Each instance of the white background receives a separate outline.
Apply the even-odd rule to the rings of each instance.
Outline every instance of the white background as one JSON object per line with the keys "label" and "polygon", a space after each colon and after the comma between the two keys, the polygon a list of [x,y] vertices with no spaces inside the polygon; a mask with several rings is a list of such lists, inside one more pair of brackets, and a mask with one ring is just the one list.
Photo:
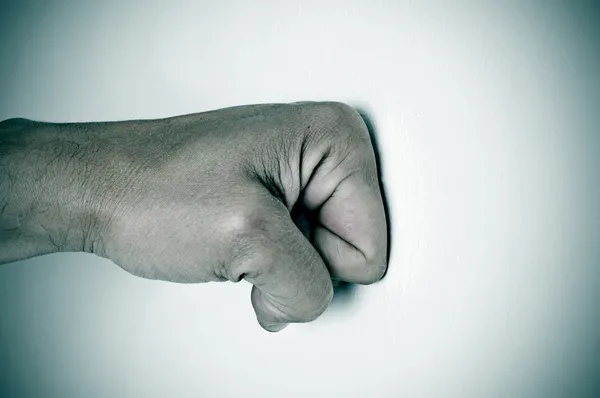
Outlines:
{"label": "white background", "polygon": [[390,269],[383,282],[339,293],[328,311],[315,323],[291,326],[279,334],[268,334],[258,327],[250,303],[250,285],[245,282],[186,286],[134,278],[107,260],[84,254],[51,255],[0,267],[0,370],[3,396],[78,397],[563,397],[593,396],[600,372],[599,306],[600,222],[599,148],[600,76],[599,13],[595,8],[515,2],[402,3],[364,0],[337,2],[197,1],[194,5],[169,2],[25,2],[0,6],[0,118],[21,117],[50,121],[114,120],[164,117],[242,104],[310,100],[338,100],[359,107],[372,120],[379,142],[392,231]]}

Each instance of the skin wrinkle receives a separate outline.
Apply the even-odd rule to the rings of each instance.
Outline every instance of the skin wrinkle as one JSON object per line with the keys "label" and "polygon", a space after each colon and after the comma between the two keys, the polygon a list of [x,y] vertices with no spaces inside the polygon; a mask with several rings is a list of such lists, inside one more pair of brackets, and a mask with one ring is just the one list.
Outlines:
{"label": "skin wrinkle", "polygon": [[318,226],[326,230],[330,233],[334,235],[335,235],[345,244],[362,256],[365,261],[367,261],[367,259],[364,253],[357,247],[350,242],[346,240],[342,237],[337,236],[338,235],[328,227],[325,225],[321,224]]}
{"label": "skin wrinkle", "polygon": [[[292,164],[294,157],[290,148],[292,144],[284,142],[281,145],[281,155],[275,157],[277,165],[276,170],[277,180],[279,184],[281,193],[284,199],[284,203],[289,212],[291,210],[296,199],[292,193],[295,179]],[[295,139],[291,141],[295,143]]]}
{"label": "skin wrinkle", "polygon": [[[14,211],[24,214],[30,210],[31,222],[19,225],[14,235],[28,234],[28,239],[15,238],[23,250],[0,243],[0,261],[52,251],[88,251],[109,259],[131,274],[147,278],[185,283],[244,279],[254,284],[252,301],[259,323],[268,329],[274,318],[282,322],[306,322],[317,318],[326,308],[333,295],[332,274],[347,282],[372,283],[363,274],[368,266],[355,259],[354,251],[340,236],[332,235],[320,241],[305,236],[294,223],[299,212],[314,230],[317,220],[331,231],[339,229],[343,233],[353,226],[352,242],[354,247],[374,247],[373,241],[386,239],[383,207],[376,195],[357,195],[364,192],[356,172],[361,167],[371,168],[369,146],[365,146],[363,125],[354,110],[340,103],[319,103],[250,105],[155,120],[58,124],[40,123],[20,137],[13,137],[18,166],[8,173],[20,172],[18,194],[0,214],[1,227],[8,225],[6,216],[15,202]],[[336,195],[341,184],[348,187],[349,197]],[[351,259],[352,268],[347,268],[342,259]],[[344,214],[350,208],[356,210],[353,217]],[[0,137],[0,154],[7,150]],[[332,259],[331,264],[325,264],[324,258]],[[47,173],[36,182],[40,172]]]}
{"label": "skin wrinkle", "polygon": [[[301,119],[303,123],[310,122],[306,129],[301,149],[302,157],[304,159],[302,163],[301,173],[308,176],[307,182],[300,178],[301,185],[300,191],[304,191],[309,185],[314,175],[320,170],[322,165],[330,157],[335,139],[332,134],[331,126],[335,124],[337,120],[332,122],[325,117],[312,114],[314,115],[304,115]],[[305,161],[310,158],[318,159],[314,165]],[[307,173],[304,173],[306,163],[308,168]]]}
{"label": "skin wrinkle", "polygon": [[[296,206],[296,203],[302,199],[305,184],[304,179],[304,169],[305,157],[307,142],[307,138],[308,134],[305,134],[301,141],[299,153],[298,164],[298,170],[299,176],[298,180],[299,186],[296,194],[293,198],[292,208]],[[307,131],[310,130],[310,125],[307,126]]]}
{"label": "skin wrinkle", "polygon": [[305,186],[303,187],[302,192],[303,206],[307,207],[308,210],[314,211],[316,207],[311,207],[307,205],[306,201],[303,199],[306,199],[306,193],[310,185],[311,187],[311,183],[316,177],[316,176],[320,174],[325,163],[331,155],[331,148],[327,148],[322,155],[320,159],[314,168],[310,173],[309,178]]}
{"label": "skin wrinkle", "polygon": [[[252,174],[275,198],[283,203],[287,206],[287,202],[286,197],[279,181],[282,181],[281,176],[280,168],[278,162],[271,162],[277,165],[277,167],[269,167],[265,161],[263,157],[259,162],[260,166],[261,164],[260,170],[256,167],[254,167],[254,171]],[[275,168],[276,170],[273,174],[266,171],[272,169]],[[273,176],[274,173],[277,177]]]}
{"label": "skin wrinkle", "polygon": [[[229,239],[228,261],[229,267],[228,274],[232,275],[243,275],[248,280],[259,280],[267,271],[265,261],[255,260],[255,255],[260,254],[261,246],[257,244],[258,239],[267,231],[259,229],[261,234],[256,234],[255,229],[246,227],[251,223],[242,221],[242,226],[231,230],[225,229],[220,232],[223,236],[222,243],[226,245],[225,241]],[[257,228],[256,221],[253,228]],[[239,221],[235,223],[239,225]]]}

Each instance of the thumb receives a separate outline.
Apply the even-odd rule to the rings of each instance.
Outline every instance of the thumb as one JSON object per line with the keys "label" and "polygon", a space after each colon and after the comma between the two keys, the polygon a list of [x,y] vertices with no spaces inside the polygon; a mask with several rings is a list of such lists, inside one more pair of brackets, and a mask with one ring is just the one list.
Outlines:
{"label": "thumb", "polygon": [[243,278],[253,284],[251,301],[259,323],[265,330],[273,332],[281,330],[289,323],[309,322],[315,319],[325,311],[333,296],[333,288],[330,275],[322,259],[314,248],[294,223],[286,207],[270,195],[268,195],[265,219],[255,231],[252,252],[261,254],[252,256],[248,261],[255,263],[246,265],[247,269],[257,270],[245,274]]}

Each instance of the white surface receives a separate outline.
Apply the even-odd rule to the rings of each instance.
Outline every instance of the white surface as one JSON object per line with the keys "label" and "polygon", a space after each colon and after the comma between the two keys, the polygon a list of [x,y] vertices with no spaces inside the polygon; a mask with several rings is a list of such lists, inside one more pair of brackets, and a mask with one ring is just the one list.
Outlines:
{"label": "white surface", "polygon": [[248,283],[186,286],[136,279],[104,259],[82,254],[52,255],[0,267],[0,373],[6,396],[84,397],[547,397],[592,395],[592,378],[600,374],[598,287],[600,273],[598,123],[600,53],[597,10],[553,5],[443,5],[373,1],[318,2],[197,2],[193,5],[88,2],[1,6],[0,119],[18,116],[51,121],[81,121],[163,117],[249,103],[307,100],[340,100],[362,108],[373,120],[380,144],[384,178],[391,213],[392,251],[387,279],[337,298],[330,309],[316,323],[292,326],[276,336],[262,331],[254,319]]}

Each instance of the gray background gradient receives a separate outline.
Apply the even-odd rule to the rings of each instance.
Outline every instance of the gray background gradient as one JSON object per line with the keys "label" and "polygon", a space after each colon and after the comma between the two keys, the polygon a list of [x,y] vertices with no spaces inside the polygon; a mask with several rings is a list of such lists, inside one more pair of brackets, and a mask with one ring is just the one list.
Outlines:
{"label": "gray background gradient", "polygon": [[600,391],[600,283],[600,12],[593,3],[499,2],[298,1],[238,1],[188,2],[81,1],[3,2],[0,8],[0,118],[21,117],[50,121],[114,120],[163,117],[249,103],[339,99],[361,108],[372,121],[378,138],[392,225],[391,256],[388,275],[381,283],[340,292],[327,312],[313,324],[295,325],[276,335],[260,330],[250,304],[250,284],[181,285],[140,279],[129,275],[109,261],[85,254],[50,255],[0,267],[0,396],[5,397],[422,397],[592,397]]}

